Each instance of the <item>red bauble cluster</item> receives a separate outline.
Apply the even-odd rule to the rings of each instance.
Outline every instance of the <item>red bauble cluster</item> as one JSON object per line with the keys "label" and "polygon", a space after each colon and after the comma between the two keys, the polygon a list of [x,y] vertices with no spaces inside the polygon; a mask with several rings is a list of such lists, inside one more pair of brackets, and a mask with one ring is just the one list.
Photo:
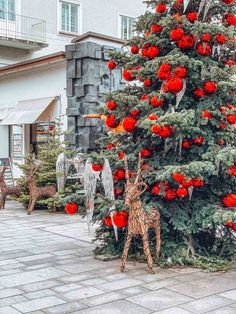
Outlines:
{"label": "red bauble cluster", "polygon": [[159,3],[156,7],[156,12],[159,13],[165,13],[167,8],[166,9],[166,4],[162,3]]}
{"label": "red bauble cluster", "polygon": [[130,132],[129,133],[134,131],[136,128],[136,124],[137,120],[133,117],[127,117],[123,119],[122,124],[123,128],[126,132]]}
{"label": "red bauble cluster", "polygon": [[170,79],[172,74],[171,73],[171,66],[168,64],[162,64],[159,69],[157,73],[157,77],[162,80],[166,80]]}
{"label": "red bauble cluster", "polygon": [[120,181],[124,180],[126,177],[125,170],[123,169],[117,169],[114,174],[113,176],[115,180]]}
{"label": "red bauble cluster", "polygon": [[157,73],[157,77],[162,80],[165,80],[166,82],[164,90],[164,92],[169,92],[175,94],[179,92],[183,89],[183,81],[182,79],[186,77],[187,73],[187,72],[186,68],[182,66],[178,66],[175,70],[173,76],[171,70],[171,66],[168,64],[162,64],[159,69]]}
{"label": "red bauble cluster", "polygon": [[223,206],[226,207],[236,207],[236,194],[231,193],[226,195],[225,195],[222,200]]}
{"label": "red bauble cluster", "polygon": [[115,61],[111,60],[112,61],[109,61],[107,65],[109,69],[110,70],[114,70],[115,69],[117,65]]}
{"label": "red bauble cluster", "polygon": [[164,104],[164,100],[159,98],[158,96],[153,96],[150,101],[152,107],[154,108],[158,107],[162,107]]}
{"label": "red bauble cluster", "polygon": [[194,23],[197,19],[198,21],[198,16],[197,12],[193,11],[194,12],[189,12],[186,16],[188,20],[192,23]]}
{"label": "red bauble cluster", "polygon": [[65,209],[66,213],[70,215],[73,215],[78,212],[78,206],[77,204],[73,202],[68,202],[70,203],[66,204]]}
{"label": "red bauble cluster", "polygon": [[115,110],[117,105],[115,101],[114,100],[110,100],[112,101],[107,102],[106,106],[108,110]]}
{"label": "red bauble cluster", "polygon": [[103,170],[103,165],[99,164],[92,164],[92,168],[95,172],[99,172]]}

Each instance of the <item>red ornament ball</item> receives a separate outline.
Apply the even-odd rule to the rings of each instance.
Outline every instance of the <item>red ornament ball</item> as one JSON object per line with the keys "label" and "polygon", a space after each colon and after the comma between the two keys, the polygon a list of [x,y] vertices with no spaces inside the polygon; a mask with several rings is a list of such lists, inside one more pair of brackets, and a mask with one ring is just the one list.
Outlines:
{"label": "red ornament ball", "polygon": [[153,24],[151,27],[151,32],[154,33],[158,33],[162,31],[163,27],[163,26],[157,24]]}
{"label": "red ornament ball", "polygon": [[233,224],[231,221],[226,221],[225,226],[231,228],[232,228]]}
{"label": "red ornament ball", "polygon": [[181,174],[183,173],[175,172],[177,173],[173,173],[172,176],[173,180],[181,184],[183,181],[186,181],[186,179],[185,175]]}
{"label": "red ornament ball", "polygon": [[203,56],[207,56],[211,55],[212,50],[210,45],[206,43],[199,43],[197,46],[197,50],[199,54]]}
{"label": "red ornament ball", "polygon": [[157,183],[157,185],[156,183],[152,189],[152,194],[156,196],[159,195],[160,191],[160,183]]}
{"label": "red ornament ball", "polygon": [[108,217],[103,218],[103,220],[102,220],[106,225],[108,227],[112,227],[112,220],[110,216],[106,216]]}
{"label": "red ornament ball", "polygon": [[159,131],[159,136],[162,138],[166,138],[170,137],[172,133],[172,128],[171,130],[170,126],[163,126],[161,129],[160,133]]}
{"label": "red ornament ball", "polygon": [[184,31],[183,29],[178,27],[178,28],[173,29],[170,33],[170,39],[173,41],[177,41],[181,40],[184,35]]}
{"label": "red ornament ball", "polygon": [[138,109],[134,110],[133,110],[130,112],[131,116],[135,118],[136,117],[140,114],[140,110]]}
{"label": "red ornament ball", "polygon": [[149,115],[148,118],[148,119],[154,121],[152,120],[157,120],[158,118],[158,116],[154,113],[153,113]]}
{"label": "red ornament ball", "polygon": [[111,110],[115,110],[117,105],[115,101],[113,100],[110,101],[106,104],[107,108],[107,109]]}
{"label": "red ornament ball", "polygon": [[197,177],[193,179],[192,180],[192,185],[197,188],[198,188],[202,186],[204,186],[204,181]]}
{"label": "red ornament ball", "polygon": [[193,37],[189,35],[184,35],[186,36],[183,36],[181,40],[178,41],[178,46],[180,49],[184,49],[183,50],[192,48],[194,45],[194,41]]}
{"label": "red ornament ball", "polygon": [[235,124],[236,122],[236,114],[230,114],[228,115],[227,116],[227,120],[229,124]]}
{"label": "red ornament ball", "polygon": [[233,0],[222,0],[223,3],[227,4],[231,4],[235,1]]}
{"label": "red ornament ball", "polygon": [[146,158],[148,158],[152,156],[152,150],[150,149],[141,149],[140,153],[141,155],[141,157]]}
{"label": "red ornament ball", "polygon": [[204,42],[210,42],[211,40],[211,35],[208,33],[203,33],[202,36],[201,40]]}
{"label": "red ornament ball", "polygon": [[183,140],[182,144],[182,148],[185,149],[189,149],[191,146],[191,144],[189,140],[185,139],[186,140]]}
{"label": "red ornament ball", "polygon": [[113,60],[109,61],[107,65],[110,70],[114,70],[116,68],[117,64],[113,61],[111,61]]}
{"label": "red ornament ball", "polygon": [[176,191],[173,189],[168,189],[170,190],[166,190],[166,199],[169,201],[171,201],[175,199],[176,195]]}
{"label": "red ornament ball", "polygon": [[181,187],[177,189],[176,193],[179,198],[184,198],[188,196],[188,191],[185,187]]}
{"label": "red ornament ball", "polygon": [[192,23],[194,23],[197,19],[198,21],[198,16],[197,12],[193,11],[195,12],[189,12],[186,16],[188,20]]}
{"label": "red ornament ball", "polygon": [[126,132],[133,132],[135,130],[136,126],[136,122],[137,122],[135,118],[133,117],[127,117],[123,119],[122,124],[123,127]]}
{"label": "red ornament ball", "polygon": [[108,151],[109,150],[113,150],[111,149],[115,148],[115,144],[111,143],[110,142],[107,146]]}
{"label": "red ornament ball", "polygon": [[119,228],[123,228],[127,226],[128,220],[128,216],[126,212],[126,211],[123,210],[119,212],[115,212],[113,216],[113,221],[115,225]]}
{"label": "red ornament ball", "polygon": [[203,136],[201,135],[197,135],[192,141],[193,144],[196,145],[202,145],[203,144],[205,140]]}
{"label": "red ornament ball", "polygon": [[157,124],[153,125],[151,128],[151,132],[155,134],[159,134],[160,133],[162,129],[161,125]]}
{"label": "red ornament ball", "polygon": [[222,200],[222,202],[225,208],[226,207],[236,207],[236,194],[231,193],[226,195],[225,195]]}
{"label": "red ornament ball", "polygon": [[164,100],[159,98],[158,96],[153,96],[150,101],[152,107],[154,108],[158,107],[162,107],[164,104]]}
{"label": "red ornament ball", "polygon": [[149,58],[152,59],[154,59],[156,57],[160,54],[160,52],[159,48],[155,46],[151,46],[148,50],[148,54],[147,52]]}
{"label": "red ornament ball", "polygon": [[115,180],[120,181],[124,180],[126,177],[125,170],[123,169],[117,169],[114,174],[113,176]]}
{"label": "red ornament ball", "polygon": [[173,94],[177,94],[179,92],[183,89],[183,80],[179,77],[174,77],[172,78],[167,81],[167,87],[169,92]]}
{"label": "red ornament ball", "polygon": [[119,124],[116,120],[116,119],[115,115],[108,115],[106,119],[106,126],[109,128],[116,128]]}
{"label": "red ornament ball", "polygon": [[236,231],[236,223],[234,223],[232,227],[232,229],[235,233]]}
{"label": "red ornament ball", "polygon": [[149,79],[145,79],[143,83],[145,87],[150,87],[152,85],[152,81]]}
{"label": "red ornament ball", "polygon": [[77,213],[78,211],[78,206],[77,204],[73,202],[68,202],[70,203],[66,204],[65,209],[66,213],[70,215],[73,215]]}
{"label": "red ornament ball", "polygon": [[139,47],[137,46],[132,46],[131,49],[131,53],[134,54],[138,54],[139,52]]}
{"label": "red ornament ball", "polygon": [[128,81],[132,81],[136,78],[134,76],[133,78],[132,71],[131,69],[127,70],[129,69],[124,69],[123,72],[123,76],[124,80]]}
{"label": "red ornament ball", "polygon": [[194,95],[198,98],[202,98],[204,95],[204,90],[200,88],[198,88],[194,91]]}
{"label": "red ornament ball", "polygon": [[229,13],[227,14],[226,14],[225,18],[228,25],[231,26],[236,26],[236,15],[232,15]]}
{"label": "red ornament ball", "polygon": [[218,44],[225,44],[225,43],[227,40],[226,36],[222,34],[219,34],[215,36],[215,38]]}
{"label": "red ornament ball", "polygon": [[209,81],[205,82],[205,83],[203,87],[204,92],[207,94],[212,94],[216,92],[218,87],[216,82],[212,81]]}
{"label": "red ornament ball", "polygon": [[93,170],[97,172],[99,172],[103,169],[103,165],[99,164],[93,164],[92,167]]}
{"label": "red ornament ball", "polygon": [[182,78],[185,78],[187,75],[187,69],[183,66],[178,66],[175,70],[175,76]]}
{"label": "red ornament ball", "polygon": [[156,7],[156,12],[159,13],[165,13],[166,11],[166,4],[162,3],[159,3]]}
{"label": "red ornament ball", "polygon": [[207,110],[203,109],[202,112],[202,118],[210,120],[212,119],[212,114]]}

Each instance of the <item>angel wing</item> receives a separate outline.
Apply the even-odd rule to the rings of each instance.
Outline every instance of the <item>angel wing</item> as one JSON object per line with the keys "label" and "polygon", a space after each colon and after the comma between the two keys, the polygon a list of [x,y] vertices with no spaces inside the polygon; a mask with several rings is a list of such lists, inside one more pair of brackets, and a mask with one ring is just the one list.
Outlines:
{"label": "angel wing", "polygon": [[60,155],[59,153],[56,164],[56,169],[57,183],[58,191],[64,189],[67,175],[68,175],[69,168],[71,163],[70,162],[66,155],[63,153],[61,153]]}
{"label": "angel wing", "polygon": [[[115,200],[114,190],[114,186],[112,172],[110,166],[110,165],[107,159],[105,159],[104,165],[102,173],[101,178],[103,185],[105,193],[105,197],[113,201]],[[118,237],[117,228],[113,221],[113,216],[115,211],[115,207],[113,203],[109,209],[109,211],[111,218],[113,227],[115,234],[116,240],[118,240]]]}

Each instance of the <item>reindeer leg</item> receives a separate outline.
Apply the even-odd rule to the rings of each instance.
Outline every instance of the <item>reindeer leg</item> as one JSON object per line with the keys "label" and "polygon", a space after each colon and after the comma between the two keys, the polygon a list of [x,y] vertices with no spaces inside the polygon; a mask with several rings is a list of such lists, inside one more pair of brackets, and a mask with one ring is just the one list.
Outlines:
{"label": "reindeer leg", "polygon": [[2,200],[2,209],[5,209],[5,204],[7,195],[5,193]]}
{"label": "reindeer leg", "polygon": [[35,204],[37,199],[36,198],[32,198],[32,199],[29,205],[27,212],[28,215],[30,215],[33,210],[35,206]]}
{"label": "reindeer leg", "polygon": [[126,240],[123,252],[121,259],[120,271],[123,272],[125,269],[125,265],[127,260],[128,254],[129,249],[132,237],[131,235],[128,235],[127,240]]}
{"label": "reindeer leg", "polygon": [[153,261],[149,247],[149,244],[148,237],[147,233],[145,233],[142,235],[143,247],[144,253],[146,257],[148,266],[150,270],[150,271],[153,275],[155,272],[153,266]]}
{"label": "reindeer leg", "polygon": [[156,226],[155,230],[156,234],[156,256],[158,257],[160,256],[161,242],[161,236],[160,221]]}

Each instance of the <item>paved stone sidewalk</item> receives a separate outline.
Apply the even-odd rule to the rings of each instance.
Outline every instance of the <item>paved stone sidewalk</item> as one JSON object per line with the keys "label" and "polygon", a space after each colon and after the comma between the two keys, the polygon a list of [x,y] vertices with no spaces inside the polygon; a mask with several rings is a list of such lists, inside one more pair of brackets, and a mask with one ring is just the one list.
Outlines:
{"label": "paved stone sidewalk", "polygon": [[70,216],[63,214],[51,214],[44,211],[35,211],[31,216],[27,216],[21,207],[16,203],[7,201],[8,209],[0,212],[0,314],[32,313],[37,314],[43,313],[116,314],[144,314],[148,313],[173,314],[203,313],[220,314],[231,314],[236,313],[236,272],[220,273],[205,273],[197,269],[188,268],[182,269],[157,269],[157,274],[153,275],[149,274],[145,265],[141,264],[128,263],[126,273],[119,273],[119,261],[102,262],[93,259],[91,239],[88,235],[86,223],[78,216]]}

